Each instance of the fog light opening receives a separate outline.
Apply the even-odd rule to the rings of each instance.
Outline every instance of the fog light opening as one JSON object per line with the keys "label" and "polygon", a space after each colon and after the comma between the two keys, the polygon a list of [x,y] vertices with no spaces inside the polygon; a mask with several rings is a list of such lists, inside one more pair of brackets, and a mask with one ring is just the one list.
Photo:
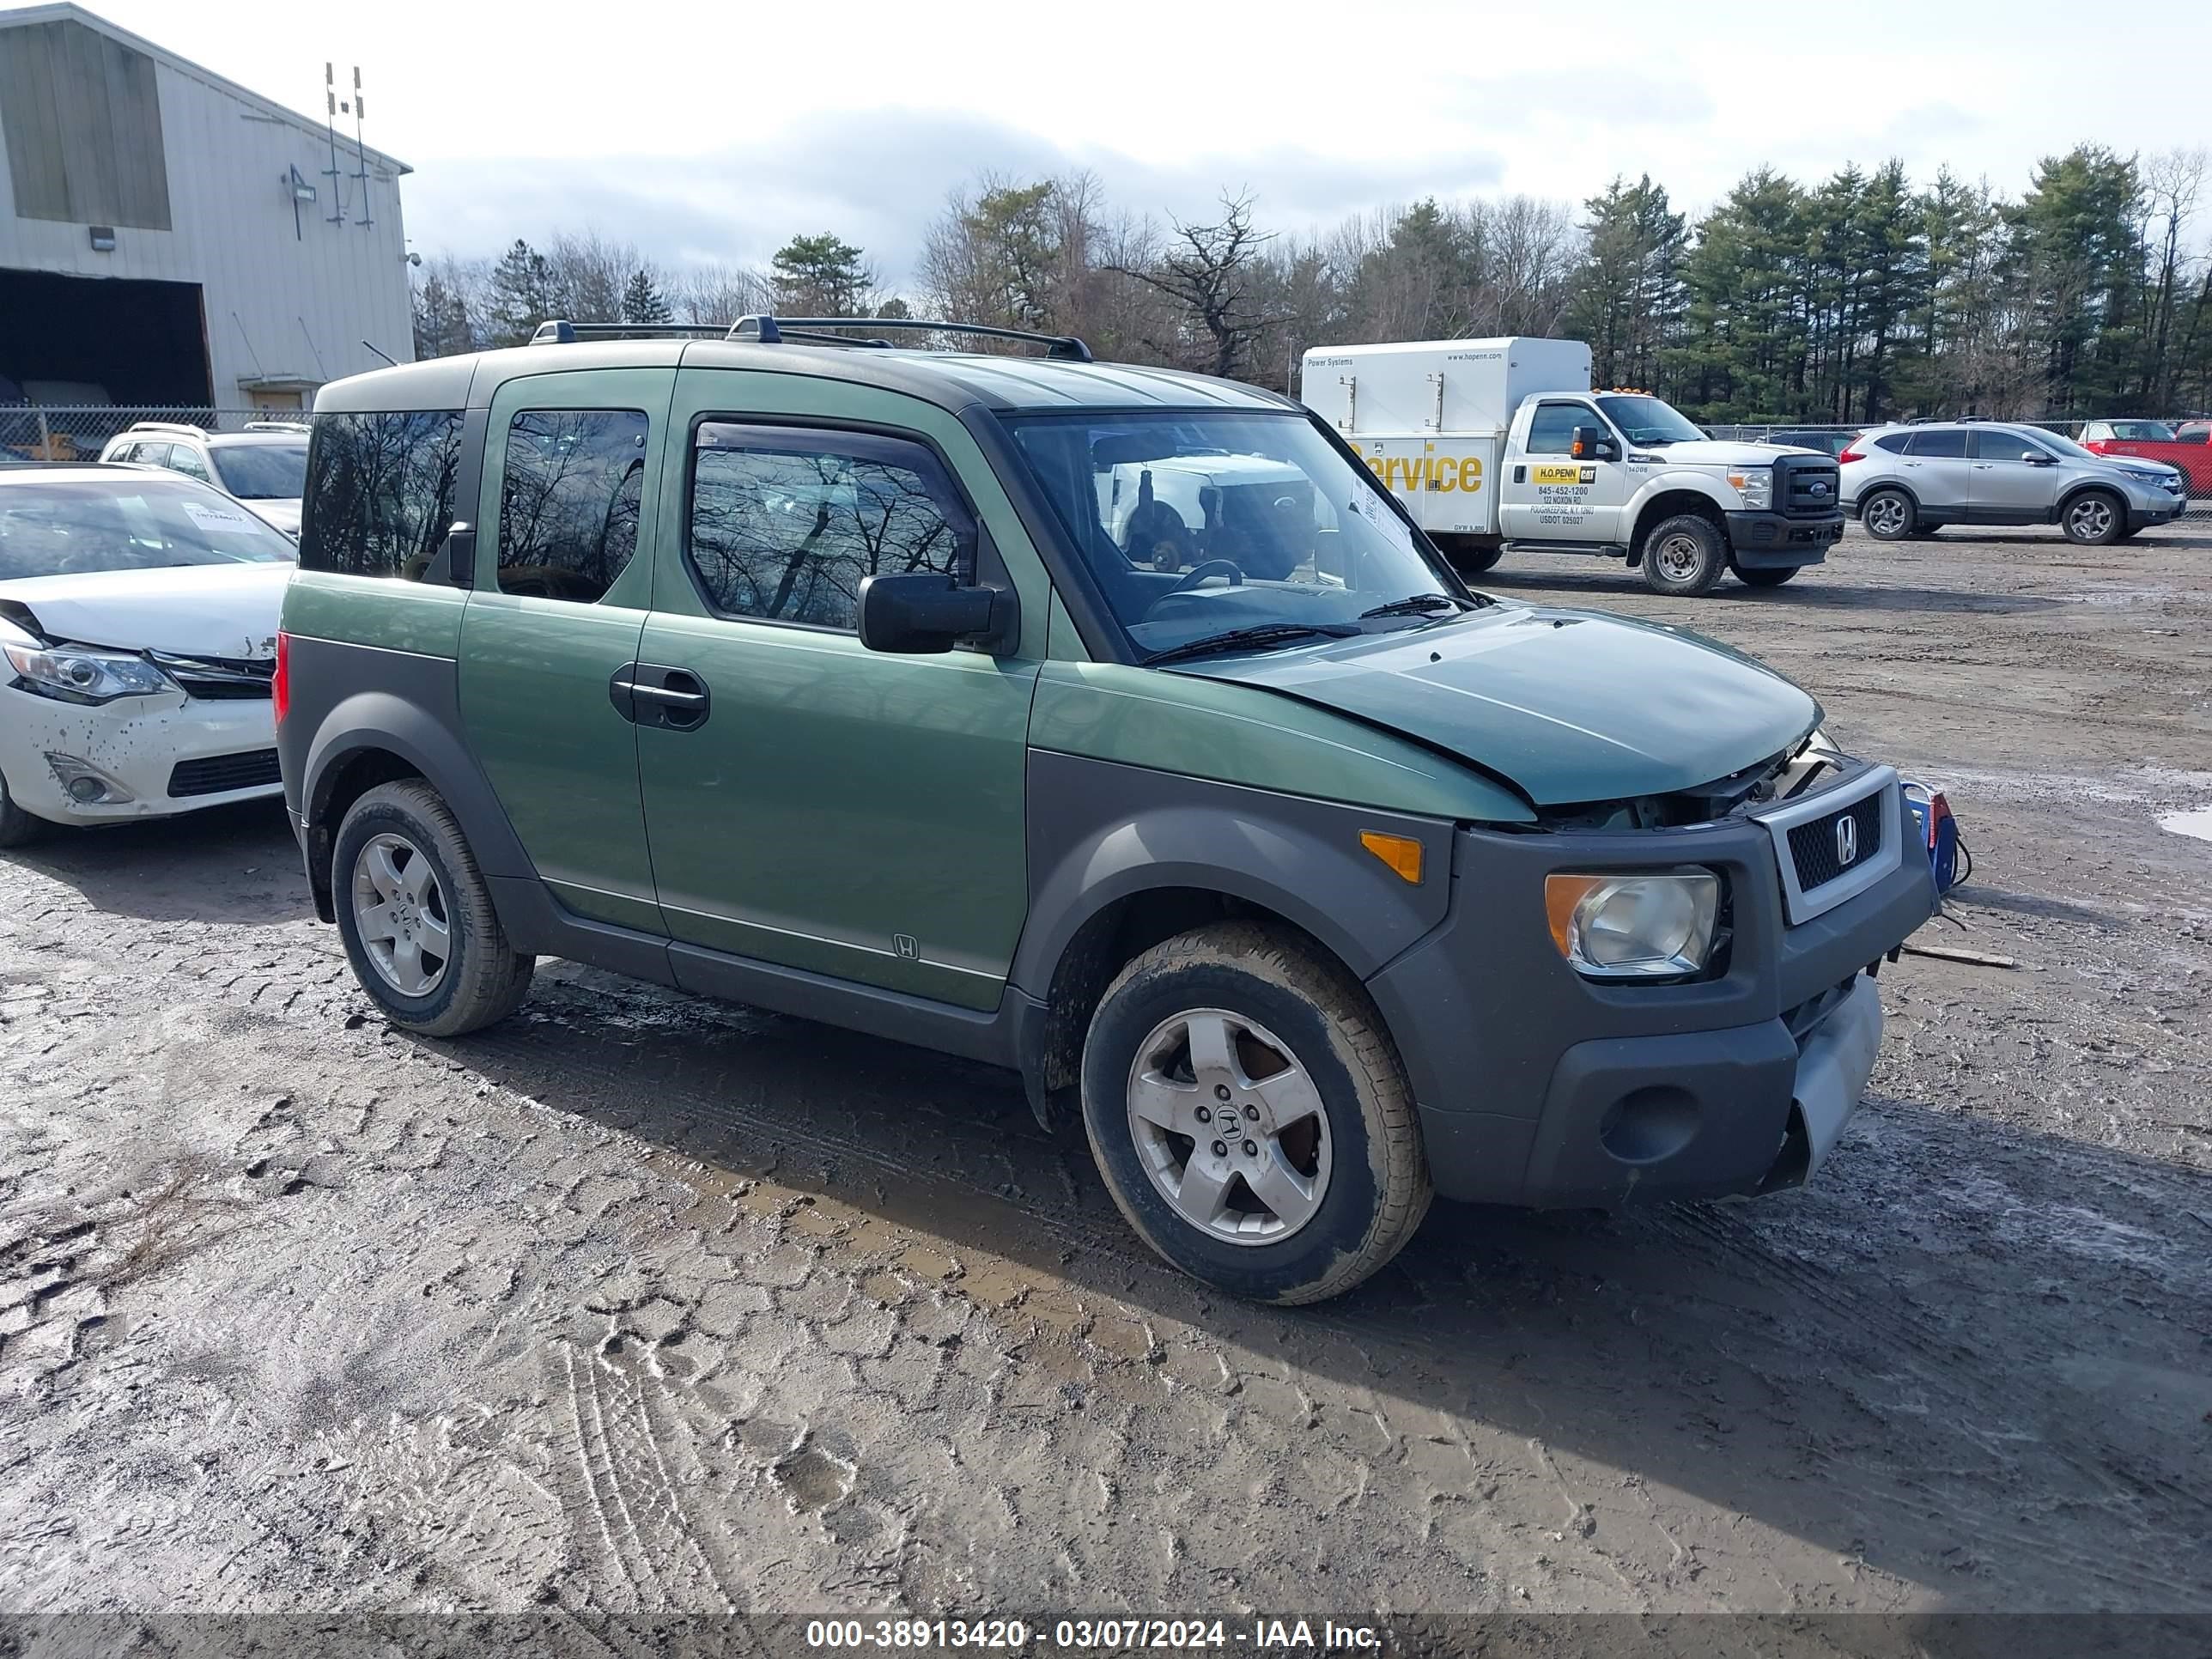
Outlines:
{"label": "fog light opening", "polygon": [[1600,1121],[1599,1138],[1607,1152],[1622,1162],[1639,1165],[1657,1163],[1682,1151],[1697,1134],[1700,1115],[1697,1099],[1686,1091],[1673,1085],[1653,1085],[1634,1090],[1614,1102]]}
{"label": "fog light opening", "polygon": [[74,756],[50,751],[46,757],[53,775],[72,802],[81,805],[127,803],[133,799],[130,791],[89,763]]}

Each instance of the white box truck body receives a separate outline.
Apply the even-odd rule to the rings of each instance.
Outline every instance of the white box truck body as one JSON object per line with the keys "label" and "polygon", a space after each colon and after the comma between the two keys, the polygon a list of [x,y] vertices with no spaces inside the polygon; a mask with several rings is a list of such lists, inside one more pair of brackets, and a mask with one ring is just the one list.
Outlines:
{"label": "white box truck body", "polygon": [[1580,552],[1623,557],[1660,592],[1702,593],[1729,569],[1753,586],[1775,586],[1822,559],[1842,532],[1838,469],[1832,459],[1808,450],[1710,439],[1662,401],[1644,392],[1593,391],[1589,348],[1575,341],[1514,337],[1312,349],[1305,356],[1300,392],[1307,406],[1331,424],[1462,573],[1480,572],[1510,550]]}

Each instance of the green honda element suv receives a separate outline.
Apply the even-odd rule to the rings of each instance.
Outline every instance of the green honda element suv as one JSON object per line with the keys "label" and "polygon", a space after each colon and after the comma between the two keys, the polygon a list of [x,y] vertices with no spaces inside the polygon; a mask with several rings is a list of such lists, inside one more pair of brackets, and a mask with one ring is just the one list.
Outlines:
{"label": "green honda element suv", "polygon": [[396,1026],[451,1038],[507,1016],[545,954],[1013,1067],[1047,1132],[1082,1124],[1107,1187],[1134,1229],[1176,1267],[1236,1294],[1295,1304],[1340,1293],[1382,1267],[1420,1224],[1431,1197],[1574,1207],[1762,1192],[1803,1181],[1833,1147],[1873,1066],[1882,1022],[1873,975],[1936,902],[1893,769],[1838,753],[1809,696],[1753,660],[1673,629],[1472,593],[1334,432],[1288,398],[1194,374],[1096,363],[1079,340],[993,338],[985,355],[888,345],[901,325],[924,348],[991,330],[758,318],[711,332],[548,324],[530,346],[388,368],[325,386],[317,400],[299,559],[284,609],[276,695],[283,780],[320,916],[337,924],[360,984]]}

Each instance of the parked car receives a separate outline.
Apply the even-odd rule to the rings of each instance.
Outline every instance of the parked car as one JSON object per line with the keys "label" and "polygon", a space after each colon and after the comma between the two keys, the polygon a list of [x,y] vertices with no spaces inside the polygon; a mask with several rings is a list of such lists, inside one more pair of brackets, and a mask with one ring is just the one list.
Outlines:
{"label": "parked car", "polygon": [[1763,441],[1774,445],[1812,449],[1835,458],[1840,456],[1860,435],[1859,430],[1849,428],[1810,428],[1807,429],[1781,429],[1768,433]]}
{"label": "parked car", "polygon": [[[1136,1231],[1171,1263],[1232,1293],[1296,1304],[1346,1291],[1391,1258],[1439,1192],[1455,1198],[1575,1207],[1769,1190],[1803,1181],[1832,1149],[1874,1064],[1882,1023],[1872,970],[1931,913],[1935,892],[1893,769],[1836,751],[1812,697],[1765,666],[1673,628],[1472,594],[1394,495],[1322,418],[1273,392],[1194,375],[1095,364],[1079,341],[1042,338],[1047,359],[845,346],[812,325],[748,319],[729,339],[574,341],[589,327],[549,325],[544,344],[377,370],[319,394],[301,551],[279,636],[278,746],[311,890],[368,998],[400,1028],[452,1037],[505,1018],[548,954],[1014,1067],[1047,1129],[1082,1123],[1109,1189]],[[1111,524],[1151,471],[1154,501],[1265,484],[1265,500],[1193,513],[1163,570],[1157,538]],[[856,324],[874,336],[958,326],[893,319]]]}
{"label": "parked car", "polygon": [[2069,541],[2087,544],[2111,544],[2174,519],[2186,505],[2181,474],[2168,465],[2096,455],[2069,440],[2042,428],[1996,422],[1922,422],[1869,430],[1839,455],[1844,505],[1879,540],[1929,535],[1950,522],[1994,525],[2057,524]]}
{"label": "parked car", "polygon": [[2098,454],[2133,457],[2174,466],[2185,474],[2191,496],[2212,495],[2212,422],[2200,421],[2183,423],[2178,428],[2154,420],[2093,421],[2084,429],[2081,441],[2082,447]]}
{"label": "parked car", "polygon": [[0,469],[0,846],[21,845],[51,823],[82,825],[173,814],[279,792],[270,695],[280,598],[293,566],[293,544],[238,503],[198,482],[114,465],[58,464]]}
{"label": "parked car", "polygon": [[138,422],[108,441],[100,454],[100,460],[164,467],[197,479],[248,503],[257,514],[296,540],[307,450],[308,428],[296,422],[256,422],[234,433],[210,433],[196,426],[171,422]]}

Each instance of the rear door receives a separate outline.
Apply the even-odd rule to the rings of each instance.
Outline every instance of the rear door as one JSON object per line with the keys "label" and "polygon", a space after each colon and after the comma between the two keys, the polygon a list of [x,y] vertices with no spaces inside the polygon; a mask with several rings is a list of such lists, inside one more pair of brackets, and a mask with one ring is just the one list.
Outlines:
{"label": "rear door", "polygon": [[1620,454],[1619,436],[1591,404],[1575,399],[1545,399],[1531,412],[1524,451],[1506,457],[1507,480],[1502,490],[1501,522],[1504,533],[1510,538],[1607,544],[1621,539],[1620,514],[1628,493],[1628,477],[1623,461],[1575,455],[1573,439],[1577,428],[1591,428],[1613,441]]}
{"label": "rear door", "polygon": [[[901,657],[866,650],[857,636],[857,587],[864,575],[924,568],[972,576],[996,556],[986,535],[1020,532],[980,453],[951,416],[884,391],[724,370],[686,369],[680,377],[667,487],[682,503],[683,532],[639,647],[638,755],[659,900],[673,938],[722,952],[981,1010],[998,1006],[1026,910],[1024,787],[1028,720],[1037,675],[1043,605],[1024,607],[1030,648],[999,659],[972,650]],[[995,495],[980,502],[963,478]]]}
{"label": "rear door", "polygon": [[1970,505],[1974,520],[1987,523],[2038,523],[2049,521],[2056,507],[2060,469],[2050,451],[2018,434],[1990,428],[1971,434],[1973,445]]}
{"label": "rear door", "polygon": [[654,560],[638,556],[641,526],[653,526],[673,369],[633,368],[525,376],[501,384],[489,412],[473,590],[462,623],[460,709],[473,746],[536,870],[567,908],[586,917],[657,933],[661,931],[638,784],[635,729],[617,708],[615,688],[635,658],[651,597]]}
{"label": "rear door", "polygon": [[1923,520],[1956,520],[1972,517],[1972,433],[1966,428],[1947,427],[1921,429],[1911,434],[1900,466],[1901,476],[1917,498]]}

